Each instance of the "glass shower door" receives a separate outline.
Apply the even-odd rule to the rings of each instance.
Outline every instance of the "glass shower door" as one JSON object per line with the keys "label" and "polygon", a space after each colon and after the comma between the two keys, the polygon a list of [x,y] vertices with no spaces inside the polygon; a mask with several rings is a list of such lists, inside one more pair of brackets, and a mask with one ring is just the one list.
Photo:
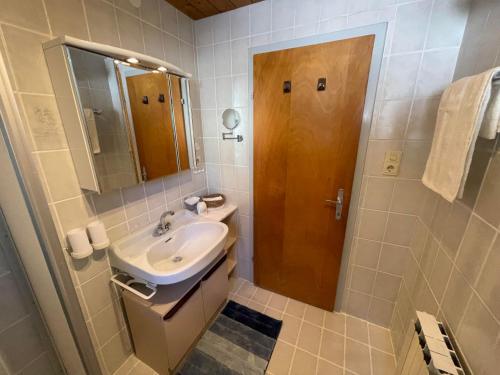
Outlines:
{"label": "glass shower door", "polygon": [[1,208],[0,206],[0,375],[27,374],[39,374],[48,375],[64,373],[50,336],[18,254]]}

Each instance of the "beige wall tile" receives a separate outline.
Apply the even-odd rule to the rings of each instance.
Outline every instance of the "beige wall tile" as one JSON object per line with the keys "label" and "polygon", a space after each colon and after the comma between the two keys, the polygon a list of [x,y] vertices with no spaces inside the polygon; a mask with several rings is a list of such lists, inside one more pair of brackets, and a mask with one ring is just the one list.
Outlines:
{"label": "beige wall tile", "polygon": [[494,245],[491,249],[478,280],[477,286],[477,290],[483,300],[498,320],[500,320],[500,278],[498,274],[500,262],[500,236],[497,235],[497,238]]}
{"label": "beige wall tile", "polygon": [[113,286],[110,281],[111,272],[108,270],[81,285],[82,292],[91,317],[95,315],[111,303],[117,296]]}
{"label": "beige wall tile", "polygon": [[422,207],[427,189],[419,180],[398,180],[395,185],[394,194],[391,205],[391,212],[416,215]]}
{"label": "beige wall tile", "polygon": [[25,112],[29,128],[34,141],[34,149],[39,151],[62,149],[67,148],[67,142],[55,99],[54,97],[42,95],[20,94]]}
{"label": "beige wall tile", "polygon": [[372,297],[368,313],[368,320],[382,326],[386,327],[390,324],[393,314],[394,308],[394,304],[388,301],[384,300],[374,297]]}
{"label": "beige wall tile", "polygon": [[428,154],[430,150],[431,143],[426,141],[407,141],[404,146],[404,150],[400,170],[400,177],[420,179],[422,177],[427,159]]}
{"label": "beige wall tile", "polygon": [[421,98],[414,101],[413,107],[408,126],[407,135],[407,139],[418,140],[427,140],[432,139],[435,125],[437,112],[439,104],[439,98]]}
{"label": "beige wall tile", "polygon": [[365,319],[367,318],[370,301],[370,295],[365,294],[351,290],[349,290],[346,304],[345,309],[346,313]]}
{"label": "beige wall tile", "polygon": [[106,367],[111,374],[118,369],[120,365],[124,363],[130,354],[131,350],[130,341],[126,330],[122,330],[119,334],[113,337],[102,349],[102,353]]}
{"label": "beige wall tile", "polygon": [[92,195],[92,199],[95,206],[96,212],[100,220],[102,220],[106,228],[119,224],[125,221],[126,218],[121,193],[120,191],[112,191],[112,192],[101,194],[100,195],[96,194]]}
{"label": "beige wall tile", "polygon": [[72,267],[75,272],[80,283],[84,283],[100,273],[104,271],[109,268],[108,258],[106,250],[102,251],[94,251],[91,256],[83,259],[71,259]]}
{"label": "beige wall tile", "polygon": [[381,247],[381,243],[379,242],[357,238],[355,248],[355,259],[354,263],[359,266],[367,267],[369,268],[376,269],[378,262]]}
{"label": "beige wall tile", "polygon": [[414,226],[415,228],[416,217],[408,215],[403,215],[391,213],[388,218],[387,227],[385,234],[384,241],[394,244],[405,246],[410,245],[413,231]]}
{"label": "beige wall tile", "polygon": [[45,15],[43,0],[21,0],[19,1],[5,0],[0,1],[0,9],[2,10],[0,14],[0,21],[18,25],[22,27],[45,33],[49,33],[49,27]]}
{"label": "beige wall tile", "polygon": [[351,289],[368,294],[371,294],[375,277],[376,272],[372,270],[364,268],[358,267],[353,267],[351,279],[351,286],[350,284]]}
{"label": "beige wall tile", "polygon": [[385,228],[386,224],[387,213],[385,212],[368,210],[366,209],[361,209],[360,213],[359,236],[365,239],[373,240],[377,241],[381,241],[384,235]]}
{"label": "beige wall tile", "polygon": [[141,16],[145,21],[157,27],[161,27],[161,24],[158,0],[142,0],[141,3],[141,9],[140,7]]}
{"label": "beige wall tile", "polygon": [[495,357],[494,350],[500,330],[500,326],[489,313],[485,308],[481,301],[473,294],[472,299],[469,304],[458,332],[457,336],[461,345],[468,355],[467,358],[473,368],[480,374],[488,374],[486,368],[493,368],[492,364],[495,363],[498,365],[498,357]]}
{"label": "beige wall tile", "polygon": [[178,29],[177,11],[173,6],[168,3],[160,1],[160,10],[162,29],[167,32],[177,37],[179,32]]}
{"label": "beige wall tile", "polygon": [[385,211],[388,210],[391,200],[395,181],[391,178],[386,178],[368,177],[367,179],[365,195],[364,194],[363,207],[365,208]]}
{"label": "beige wall tile", "polygon": [[473,286],[477,278],[481,267],[496,233],[490,226],[475,216],[472,216],[465,232],[464,237],[457,256],[456,263],[458,267]]}
{"label": "beige wall tile", "polygon": [[70,230],[75,228],[84,226],[90,222],[95,216],[90,199],[86,196],[81,196],[56,203],[55,206],[59,221],[62,227],[63,235],[64,235]]}
{"label": "beige wall tile", "polygon": [[444,296],[442,307],[447,321],[453,330],[456,332],[458,328],[458,325],[465,309],[467,302],[472,292],[471,288],[457,268],[453,268],[451,276],[446,290]]}
{"label": "beige wall tile", "polygon": [[85,0],[85,8],[88,21],[91,40],[99,43],[108,44],[115,46],[120,46],[120,40],[118,34],[118,30],[115,16],[115,12],[112,6],[100,0]]}
{"label": "beige wall tile", "polygon": [[147,24],[143,23],[142,28],[144,34],[144,38],[145,54],[156,57],[160,59],[165,59],[163,48],[163,35],[161,31]]}
{"label": "beige wall tile", "polygon": [[373,289],[373,295],[380,298],[395,302],[397,296],[400,288],[401,278],[396,276],[395,276],[379,272],[378,271]]}
{"label": "beige wall tile", "polygon": [[435,261],[432,273],[429,280],[430,286],[437,300],[441,301],[446,285],[452,269],[452,265],[451,261],[446,254],[442,248],[440,248]]}
{"label": "beige wall tile", "polygon": [[457,202],[455,202],[452,206],[450,214],[447,219],[446,225],[443,229],[441,244],[451,258],[454,259],[467,225],[471,213],[470,209],[466,206]]}
{"label": "beige wall tile", "polygon": [[94,316],[92,320],[95,331],[97,337],[98,343],[101,347],[104,344],[120,331],[123,327],[124,322],[123,321],[122,308],[120,304],[116,302],[110,304]]}
{"label": "beige wall tile", "polygon": [[406,247],[399,246],[388,244],[383,244],[382,246],[380,259],[379,264],[379,270],[396,275],[402,275],[404,271],[409,258],[409,249]]}
{"label": "beige wall tile", "polygon": [[116,11],[117,17],[119,34],[122,48],[124,48],[141,53],[144,52],[144,45],[142,33],[141,25],[140,21],[136,18],[122,11],[118,10]]}
{"label": "beige wall tile", "polygon": [[68,35],[78,38],[87,40],[89,37],[89,33],[87,29],[86,20],[82,15],[83,13],[83,6],[81,0],[45,0],[45,3],[52,33],[57,36]]}
{"label": "beige wall tile", "polygon": [[492,160],[484,180],[483,186],[478,198],[476,209],[477,213],[492,225],[500,230],[500,151],[497,150],[496,154]]}
{"label": "beige wall tile", "polygon": [[78,196],[81,192],[77,176],[76,176],[71,156],[69,150],[64,150],[62,151],[54,151],[41,153],[37,155],[41,163],[52,199],[54,202]]}
{"label": "beige wall tile", "polygon": [[365,174],[375,176],[381,176],[383,171],[383,164],[385,156],[385,152],[390,151],[403,151],[403,142],[399,141],[377,140],[370,140],[368,146],[364,170]]}
{"label": "beige wall tile", "polygon": [[9,26],[3,24],[2,29],[6,42],[6,49],[12,66],[17,85],[19,91],[47,94],[53,93],[48,72],[43,53],[42,44],[50,38],[41,35]]}

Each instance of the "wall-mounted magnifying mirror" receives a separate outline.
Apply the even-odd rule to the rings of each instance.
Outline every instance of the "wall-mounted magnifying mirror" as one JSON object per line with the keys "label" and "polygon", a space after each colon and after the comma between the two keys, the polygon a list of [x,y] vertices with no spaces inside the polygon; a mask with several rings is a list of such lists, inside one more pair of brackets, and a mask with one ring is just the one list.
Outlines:
{"label": "wall-mounted magnifying mirror", "polygon": [[231,131],[237,127],[240,123],[241,119],[240,115],[238,111],[234,109],[226,109],[222,114],[223,124],[227,129]]}
{"label": "wall-mounted magnifying mirror", "polygon": [[174,174],[185,170],[198,168],[197,143],[203,134],[196,134],[192,125],[189,92],[189,78],[168,72],[166,68],[155,70],[136,64],[132,65],[112,57],[77,47],[60,44],[46,48],[45,52],[55,92],[79,181],[82,188],[100,193],[137,184],[146,181]]}

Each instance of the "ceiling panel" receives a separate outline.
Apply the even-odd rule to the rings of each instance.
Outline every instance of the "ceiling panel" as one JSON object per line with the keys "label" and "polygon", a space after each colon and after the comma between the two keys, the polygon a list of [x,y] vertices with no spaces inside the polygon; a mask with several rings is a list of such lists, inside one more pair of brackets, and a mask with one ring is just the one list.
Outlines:
{"label": "ceiling panel", "polygon": [[164,0],[166,1],[191,18],[195,20],[211,16],[216,14],[221,13],[262,1],[263,0]]}

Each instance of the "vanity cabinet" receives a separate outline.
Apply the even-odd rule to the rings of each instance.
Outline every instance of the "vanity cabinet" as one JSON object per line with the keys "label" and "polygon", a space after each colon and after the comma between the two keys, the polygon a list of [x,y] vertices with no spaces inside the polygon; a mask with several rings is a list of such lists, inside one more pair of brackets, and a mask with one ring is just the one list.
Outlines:
{"label": "vanity cabinet", "polygon": [[156,295],[149,300],[145,300],[125,290],[123,292],[123,299],[134,346],[136,356],[161,375],[172,374],[185,356],[210,323],[227,299],[229,285],[227,271],[227,256],[223,254],[208,267],[196,275],[179,283],[169,285],[159,286]]}

